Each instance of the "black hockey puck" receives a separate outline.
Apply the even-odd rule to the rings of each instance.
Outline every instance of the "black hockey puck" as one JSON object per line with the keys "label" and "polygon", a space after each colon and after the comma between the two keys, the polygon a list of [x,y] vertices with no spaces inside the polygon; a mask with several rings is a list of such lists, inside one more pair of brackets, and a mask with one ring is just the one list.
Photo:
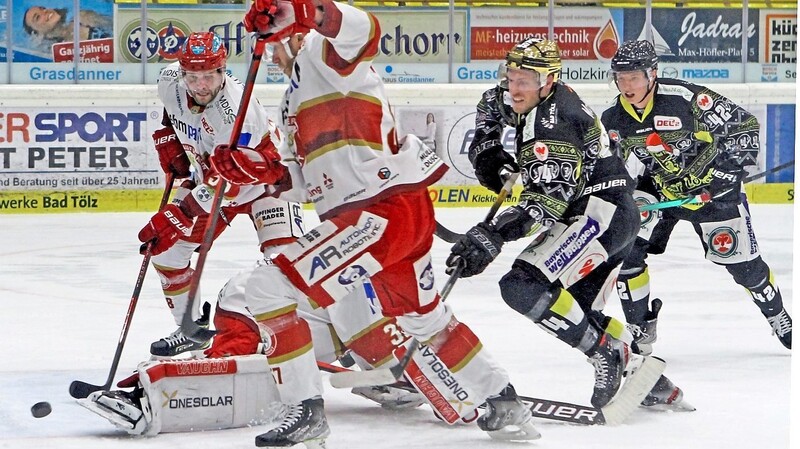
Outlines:
{"label": "black hockey puck", "polygon": [[51,405],[47,402],[38,402],[31,407],[31,414],[36,418],[41,418],[45,417],[50,414],[52,410]]}

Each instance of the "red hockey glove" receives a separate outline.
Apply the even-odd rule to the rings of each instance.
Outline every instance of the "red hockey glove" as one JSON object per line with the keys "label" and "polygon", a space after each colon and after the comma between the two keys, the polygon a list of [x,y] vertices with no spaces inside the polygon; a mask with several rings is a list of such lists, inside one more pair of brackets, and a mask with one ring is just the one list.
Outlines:
{"label": "red hockey glove", "polygon": [[261,35],[270,35],[269,41],[277,41],[286,36],[300,32],[306,32],[316,26],[314,19],[316,9],[311,0],[255,0],[243,19],[243,23],[247,31],[257,33]]}
{"label": "red hockey glove", "polygon": [[254,149],[243,147],[231,150],[228,145],[218,145],[210,159],[213,169],[224,179],[233,185],[275,184],[285,176],[286,168],[279,162],[281,158],[268,136]]}
{"label": "red hockey glove", "polygon": [[155,144],[155,148],[158,153],[160,164],[164,173],[173,173],[176,178],[184,178],[190,176],[190,162],[177,136],[172,128],[168,126],[154,132],[152,136]]}
{"label": "red hockey glove", "polygon": [[151,255],[156,255],[160,254],[172,247],[177,240],[190,235],[193,222],[192,218],[188,217],[179,207],[173,204],[169,204],[160,211],[156,213],[144,227],[139,231],[138,236],[139,240],[144,243],[139,250],[141,254],[145,254],[149,242]]}

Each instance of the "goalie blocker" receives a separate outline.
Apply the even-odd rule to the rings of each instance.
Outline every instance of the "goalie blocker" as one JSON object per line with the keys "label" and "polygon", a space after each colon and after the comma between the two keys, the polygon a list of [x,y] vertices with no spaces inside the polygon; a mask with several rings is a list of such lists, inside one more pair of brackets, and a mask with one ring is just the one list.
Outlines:
{"label": "goalie blocker", "polygon": [[141,363],[138,368],[140,386],[131,393],[119,391],[98,391],[78,401],[80,405],[107,419],[117,427],[133,435],[154,435],[161,433],[213,430],[242,427],[267,423],[277,418],[281,410],[277,389],[265,356],[258,354],[212,359],[177,361],[151,361]]}

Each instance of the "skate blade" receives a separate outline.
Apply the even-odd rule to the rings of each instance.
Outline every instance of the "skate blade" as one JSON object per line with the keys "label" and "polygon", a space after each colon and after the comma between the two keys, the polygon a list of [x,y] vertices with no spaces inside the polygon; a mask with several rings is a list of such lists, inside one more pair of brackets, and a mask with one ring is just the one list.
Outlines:
{"label": "skate blade", "polygon": [[631,374],[627,378],[613,399],[605,406],[601,408],[607,425],[613,426],[622,424],[638,407],[656,383],[665,369],[666,363],[662,360],[656,357],[647,356],[643,358],[640,366]]}
{"label": "skate blade", "polygon": [[541,438],[541,435],[533,425],[530,419],[528,421],[520,425],[516,425],[507,426],[495,431],[487,431],[487,433],[492,439],[504,441],[526,441],[535,440]]}
{"label": "skate blade", "polygon": [[649,406],[642,406],[643,409],[659,412],[691,412],[696,411],[695,407],[686,401],[682,401],[678,402],[674,402],[670,404],[656,404]]}
{"label": "skate blade", "polygon": [[76,402],[83,407],[92,412],[106,419],[114,425],[127,431],[132,431],[134,428],[134,424],[118,415],[112,410],[99,404],[98,403],[87,398],[77,399]]}

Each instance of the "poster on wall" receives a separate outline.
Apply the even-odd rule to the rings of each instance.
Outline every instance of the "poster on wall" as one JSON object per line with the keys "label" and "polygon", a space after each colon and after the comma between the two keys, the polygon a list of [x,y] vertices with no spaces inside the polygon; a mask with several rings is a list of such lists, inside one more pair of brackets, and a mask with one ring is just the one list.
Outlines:
{"label": "poster on wall", "polygon": [[[548,10],[544,8],[472,8],[470,12],[470,57],[472,61],[481,60],[503,60],[507,51],[520,41],[530,37],[548,37]],[[587,8],[560,8],[554,11],[554,39],[560,47],[562,60],[592,60],[609,61],[616,51],[621,41],[618,27],[622,20],[619,10],[586,7]]]}
{"label": "poster on wall", "polygon": [[74,189],[150,189],[162,182],[163,176],[159,168],[157,155],[151,148],[150,134],[160,125],[161,108],[114,107],[38,108],[20,107],[16,108],[0,108],[2,131],[0,135],[0,189],[18,191],[34,190],[43,191],[60,191]]}
{"label": "poster on wall", "polygon": [[[709,62],[742,62],[742,10],[734,8],[721,9],[659,8],[652,10],[653,40],[661,62],[679,62],[686,63]],[[639,39],[646,39],[645,25],[645,9],[624,9],[624,40]],[[758,62],[759,10],[749,9],[747,33],[748,45],[746,58],[748,62]]]}
{"label": "poster on wall", "polygon": [[0,23],[0,62],[7,62],[9,44],[8,37],[10,31],[13,62],[72,62],[74,58],[74,17],[79,16],[79,61],[90,63],[109,63],[114,61],[113,36],[113,0],[81,0],[79,13],[77,15],[73,0],[13,0],[10,15],[3,4],[0,10],[3,19]]}
{"label": "poster on wall", "polygon": [[759,60],[764,63],[779,64],[797,64],[797,15],[796,11],[786,10],[761,10],[761,24],[759,36],[760,46],[762,50]]}
{"label": "poster on wall", "polygon": [[166,8],[149,5],[146,29],[142,33],[141,11],[138,5],[119,5],[117,13],[118,32],[118,62],[131,63],[140,62],[143,55],[149,63],[167,63],[175,61],[186,37],[193,32],[204,31],[213,31],[222,39],[228,51],[228,62],[238,63],[247,62],[248,42],[248,34],[241,22],[243,15],[240,9],[210,9],[195,5],[190,8]]}
{"label": "poster on wall", "polygon": [[448,11],[414,10],[401,9],[397,11],[385,10],[371,11],[379,21],[381,30],[379,46],[379,53],[374,60],[378,63],[406,64],[411,63],[447,63],[451,52],[454,63],[466,62],[466,54],[468,34],[466,10],[454,10],[452,41],[451,43],[448,23],[449,23]]}

